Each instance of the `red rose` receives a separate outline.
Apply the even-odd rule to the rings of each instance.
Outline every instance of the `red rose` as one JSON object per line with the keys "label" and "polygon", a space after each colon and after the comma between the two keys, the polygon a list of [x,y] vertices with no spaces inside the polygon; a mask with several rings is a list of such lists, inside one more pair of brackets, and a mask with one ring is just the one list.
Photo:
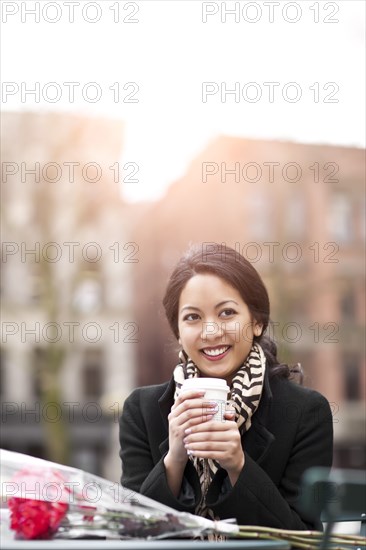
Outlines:
{"label": "red rose", "polygon": [[[25,492],[33,493],[40,498],[31,499],[19,497],[11,497],[8,501],[8,505],[10,512],[10,526],[21,538],[30,539],[50,539],[57,530],[69,507],[66,503],[55,500],[60,492],[59,498],[70,492],[64,485],[64,479],[59,473],[49,470],[39,469],[27,470],[25,469],[17,473],[13,480],[19,483],[20,490],[18,494],[23,495],[23,486]],[[52,500],[40,500],[48,497]]]}
{"label": "red rose", "polygon": [[54,502],[50,502],[13,497],[8,500],[11,522],[10,527],[25,539],[38,539],[42,538],[46,539],[51,538],[58,528],[62,520],[65,516],[68,510],[68,506],[66,503]]}

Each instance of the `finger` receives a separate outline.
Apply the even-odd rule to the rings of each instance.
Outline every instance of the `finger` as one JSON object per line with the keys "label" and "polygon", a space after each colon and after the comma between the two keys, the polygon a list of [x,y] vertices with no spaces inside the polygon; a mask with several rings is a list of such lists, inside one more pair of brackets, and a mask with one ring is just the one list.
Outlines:
{"label": "finger", "polygon": [[215,415],[214,411],[210,414],[207,412],[204,413],[195,411],[187,411],[174,420],[184,431],[189,430],[201,425],[207,425],[208,422],[212,422]]}
{"label": "finger", "polygon": [[228,459],[227,452],[226,450],[217,450],[209,449],[211,450],[197,449],[193,450],[191,449],[187,449],[187,455],[196,456],[203,459],[205,459],[203,458],[215,460],[219,462],[224,461]]}
{"label": "finger", "polygon": [[207,403],[203,406],[201,400],[189,400],[179,405],[176,409],[172,410],[169,416],[176,418],[180,417],[180,423],[183,423],[192,418],[197,418],[201,417],[204,422],[206,419],[207,415],[214,414],[217,412],[217,408],[215,404],[209,405]]}
{"label": "finger", "polygon": [[[171,408],[171,410],[175,410],[188,401],[193,401],[197,402],[204,397],[205,393],[204,391],[190,390],[179,395],[173,404]],[[192,406],[190,403],[188,406]]]}
{"label": "finger", "polygon": [[191,399],[197,398],[201,398],[205,395],[205,391],[201,390],[188,390],[190,391],[185,391],[180,393],[175,402],[173,406],[178,406],[185,401]]}
{"label": "finger", "polygon": [[224,417],[228,419],[228,420],[232,420],[235,419],[235,411],[227,411],[224,413]]}
{"label": "finger", "polygon": [[185,430],[185,434],[194,434],[204,432],[209,432],[214,433],[221,432],[225,432],[233,430],[233,433],[238,433],[238,427],[236,422],[228,420],[224,421],[219,421],[211,420],[209,423],[205,422],[195,425],[189,426]]}
{"label": "finger", "polygon": [[210,452],[208,451],[215,452],[223,452],[228,453],[228,447],[227,442],[222,442],[213,441],[209,442],[199,442],[190,444],[185,446],[185,448],[193,453]]}
{"label": "finger", "polygon": [[216,412],[217,412],[217,408],[216,404],[205,403],[200,399],[190,399],[183,402],[177,405],[173,405],[171,412],[173,412],[177,415],[181,414],[188,410],[196,409],[203,412],[207,409],[211,410],[214,406]]}
{"label": "finger", "polygon": [[168,416],[169,426],[177,428],[182,431],[184,436],[184,431],[199,425],[205,423],[212,421],[214,417],[214,413],[210,414],[205,413],[204,415],[198,410],[190,410],[185,412],[180,415],[176,416],[174,412]]}
{"label": "finger", "polygon": [[190,449],[197,445],[203,448],[205,445],[218,444],[222,444],[227,449],[233,445],[235,446],[240,444],[240,438],[235,438],[235,434],[228,432],[219,432],[213,433],[211,432],[206,434],[203,433],[201,438],[198,434],[194,436],[185,436],[183,439],[183,444]]}

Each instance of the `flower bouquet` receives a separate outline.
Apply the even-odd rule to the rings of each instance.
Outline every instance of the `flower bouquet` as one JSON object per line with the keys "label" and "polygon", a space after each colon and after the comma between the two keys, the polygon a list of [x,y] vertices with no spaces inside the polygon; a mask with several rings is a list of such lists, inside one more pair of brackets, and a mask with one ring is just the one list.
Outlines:
{"label": "flower bouquet", "polygon": [[208,519],[177,511],[140,494],[127,489],[120,485],[77,469],[5,450],[0,450],[1,494],[2,506],[7,505],[9,512],[10,529],[15,531],[17,539],[85,538],[129,539],[134,538],[155,539],[177,537],[194,537],[218,532],[226,535],[235,534],[238,530],[236,523],[223,521],[215,522]]}
{"label": "flower bouquet", "polygon": [[[238,526],[234,520],[214,521],[194,515],[177,511],[120,485],[80,470],[17,453],[0,450],[1,496],[2,506],[7,505],[10,528],[18,539],[63,539],[92,538],[115,539],[156,539],[184,537],[237,538],[264,540],[283,540],[288,542],[292,548],[318,549],[324,533],[313,531],[292,531],[260,526]],[[361,548],[366,542],[364,537],[341,535],[333,535],[330,540],[333,550],[348,548]]]}

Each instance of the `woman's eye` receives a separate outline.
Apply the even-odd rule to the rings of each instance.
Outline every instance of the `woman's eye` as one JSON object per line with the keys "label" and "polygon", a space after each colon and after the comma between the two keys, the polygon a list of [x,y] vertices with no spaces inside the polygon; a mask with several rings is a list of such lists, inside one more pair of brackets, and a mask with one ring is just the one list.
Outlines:
{"label": "woman's eye", "polygon": [[198,314],[194,313],[189,313],[191,314],[187,314],[183,319],[185,321],[193,321],[199,318]]}
{"label": "woman's eye", "polygon": [[228,316],[234,315],[236,312],[232,309],[228,308],[230,309],[226,309],[221,312],[220,315],[225,317]]}

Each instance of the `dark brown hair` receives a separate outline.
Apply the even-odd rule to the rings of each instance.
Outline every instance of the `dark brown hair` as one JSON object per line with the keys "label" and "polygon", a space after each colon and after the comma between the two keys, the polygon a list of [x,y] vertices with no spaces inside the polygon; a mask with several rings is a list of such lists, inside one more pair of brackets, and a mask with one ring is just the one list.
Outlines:
{"label": "dark brown hair", "polygon": [[177,339],[179,338],[178,325],[178,317],[179,301],[181,293],[189,279],[198,274],[207,273],[215,275],[223,279],[238,291],[248,307],[253,319],[263,326],[261,336],[254,336],[254,340],[260,344],[266,356],[270,376],[279,376],[288,378],[292,372],[288,366],[279,362],[277,358],[277,346],[269,336],[265,335],[270,319],[270,305],[267,290],[259,274],[249,261],[237,251],[225,245],[210,242],[191,246],[178,262],[169,280],[163,300],[166,315],[171,328]]}

